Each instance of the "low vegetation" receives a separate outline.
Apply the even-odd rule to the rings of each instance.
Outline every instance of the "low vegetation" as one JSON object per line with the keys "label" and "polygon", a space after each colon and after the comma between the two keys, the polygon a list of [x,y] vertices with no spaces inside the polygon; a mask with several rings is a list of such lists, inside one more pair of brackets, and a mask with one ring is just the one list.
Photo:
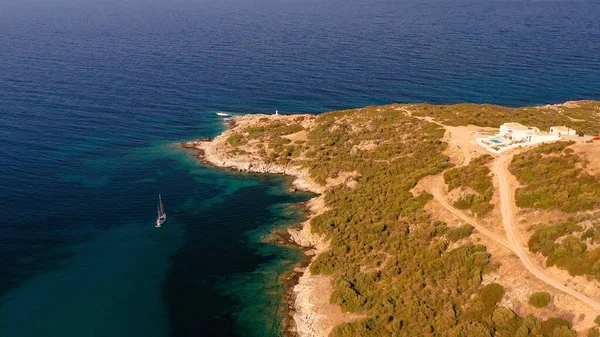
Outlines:
{"label": "low vegetation", "polygon": [[531,305],[538,308],[542,308],[546,307],[550,303],[551,297],[549,293],[547,292],[537,292],[530,295],[528,302]]}
{"label": "low vegetation", "polygon": [[[296,123],[303,121],[303,117],[298,117],[298,119],[292,121],[292,123],[281,121],[274,122],[267,118],[263,118],[259,119],[259,125],[250,127],[237,134],[231,136],[226,140],[233,148],[248,144],[250,142],[260,147],[257,151],[269,163],[284,165],[290,163],[293,159],[298,157],[302,151],[303,147],[303,141],[292,142],[291,140],[283,137],[304,130],[302,126]],[[233,149],[229,154],[236,155],[236,153]]]}
{"label": "low vegetation", "polygon": [[509,168],[523,186],[516,191],[516,202],[518,207],[544,209],[558,209],[562,211],[571,213],[580,211],[596,209],[600,204],[600,178],[586,173],[583,168],[587,164],[568,147],[573,142],[558,142],[543,145],[515,156]]}
{"label": "low vegetation", "polygon": [[227,140],[227,142],[234,147],[237,147],[243,144],[245,144],[244,137],[241,135],[237,134],[230,136]]}
{"label": "low vegetation", "polygon": [[476,193],[469,193],[462,196],[454,202],[454,206],[459,209],[470,210],[479,217],[483,217],[492,211],[494,206],[490,203],[494,192],[490,169],[485,165],[493,159],[490,155],[484,155],[472,160],[467,166],[456,167],[449,170],[444,173],[444,178],[450,192],[451,191],[460,187],[473,189]]}
{"label": "low vegetation", "polygon": [[447,230],[446,234],[446,238],[452,242],[456,242],[462,239],[469,237],[472,233],[474,228],[471,224],[466,224],[459,227],[451,228]]}
{"label": "low vegetation", "polygon": [[596,213],[579,216],[562,223],[546,225],[539,225],[528,241],[529,250],[535,253],[540,253],[547,258],[546,263],[547,266],[555,266],[567,270],[572,276],[583,275],[588,275],[600,280],[600,214]]}
{"label": "low vegetation", "polygon": [[[341,306],[343,311],[363,313],[366,318],[335,327],[332,336],[457,336],[541,337],[576,336],[569,322],[557,319],[542,321],[530,316],[522,318],[509,309],[498,305],[504,293],[502,286],[495,284],[482,285],[482,277],[493,270],[485,246],[461,240],[468,237],[474,229],[469,225],[453,228],[442,222],[432,220],[423,206],[433,198],[428,192],[414,196],[410,191],[423,177],[440,173],[452,166],[443,152],[447,145],[442,140],[445,131],[441,126],[412,116],[397,105],[323,113],[312,120],[305,139],[291,142],[287,135],[304,130],[301,119],[288,119],[284,122],[263,120],[257,125],[242,131],[244,142],[269,163],[290,164],[306,168],[316,182],[323,184],[345,172],[357,172],[352,188],[344,184],[328,188],[325,201],[329,210],[311,220],[312,230],[330,240],[330,249],[319,255],[311,265],[313,274],[331,275],[334,285],[330,301]],[[452,168],[445,178],[451,188],[462,186],[472,188],[476,193],[472,200],[464,200],[465,207],[482,216],[490,212],[492,192],[490,175],[485,165],[490,158],[482,157],[463,168]],[[463,119],[462,106],[447,106],[443,112],[432,116],[444,120],[453,119],[452,125],[472,124],[497,126],[511,117],[490,117],[483,113]],[[411,110],[418,116],[439,108],[422,104]]]}
{"label": "low vegetation", "polygon": [[438,121],[450,126],[473,125],[485,127],[497,127],[508,121],[521,123],[525,125],[534,126],[546,131],[552,126],[566,125],[580,132],[591,135],[600,135],[600,104],[596,101],[588,101],[560,107],[529,107],[511,108],[494,105],[484,104],[479,105],[475,104],[440,105],[420,104],[410,105],[409,110],[414,111],[412,115],[433,117]]}

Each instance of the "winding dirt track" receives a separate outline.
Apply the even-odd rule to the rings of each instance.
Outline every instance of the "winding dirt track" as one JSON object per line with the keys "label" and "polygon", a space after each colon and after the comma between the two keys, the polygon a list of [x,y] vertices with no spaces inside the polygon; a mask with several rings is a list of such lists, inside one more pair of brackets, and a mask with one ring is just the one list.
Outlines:
{"label": "winding dirt track", "polygon": [[513,227],[515,210],[514,194],[510,187],[508,179],[508,165],[512,159],[512,155],[504,155],[499,157],[494,161],[492,171],[498,180],[501,212],[502,214],[502,223],[506,234],[506,238],[485,228],[481,223],[451,205],[446,199],[442,190],[443,182],[440,177],[432,185],[431,191],[434,197],[442,206],[461,219],[471,224],[476,228],[478,232],[502,245],[517,255],[525,268],[541,281],[576,298],[582,302],[587,304],[595,310],[600,312],[600,303],[550,277],[541,267],[531,260],[525,248],[520,245]]}
{"label": "winding dirt track", "polygon": [[500,244],[506,248],[512,251],[511,247],[507,240],[501,235],[491,231],[486,228],[473,218],[468,215],[460,210],[456,209],[444,196],[444,192],[442,191],[442,187],[444,183],[441,175],[435,179],[432,185],[431,192],[436,200],[445,208],[452,213],[457,217],[466,222],[472,225],[476,228],[478,232],[492,240]]}

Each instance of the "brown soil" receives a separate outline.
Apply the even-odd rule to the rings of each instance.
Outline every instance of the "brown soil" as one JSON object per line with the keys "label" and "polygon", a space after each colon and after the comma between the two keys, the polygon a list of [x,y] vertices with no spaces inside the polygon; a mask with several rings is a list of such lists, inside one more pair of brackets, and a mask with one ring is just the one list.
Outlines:
{"label": "brown soil", "polygon": [[589,162],[589,163],[585,168],[588,173],[594,175],[600,175],[600,141],[595,141],[591,143],[583,143],[583,142],[575,144],[570,147],[574,150],[576,154],[580,156]]}
{"label": "brown soil", "polygon": [[283,136],[281,137],[286,138],[292,141],[307,141],[308,137],[308,132],[305,130],[303,130],[298,132]]}
{"label": "brown soil", "polygon": [[451,162],[458,165],[467,165],[472,159],[484,154],[491,154],[480,146],[475,143],[475,138],[483,137],[482,132],[496,131],[498,129],[489,128],[485,128],[474,126],[464,126],[458,127],[444,126],[447,131],[443,138],[449,145],[445,153],[447,155],[451,158]]}

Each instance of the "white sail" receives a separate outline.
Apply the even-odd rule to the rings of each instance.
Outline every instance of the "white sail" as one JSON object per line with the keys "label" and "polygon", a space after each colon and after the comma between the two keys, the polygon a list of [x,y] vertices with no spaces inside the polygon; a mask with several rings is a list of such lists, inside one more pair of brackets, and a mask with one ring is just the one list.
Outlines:
{"label": "white sail", "polygon": [[166,213],[164,212],[164,208],[161,197],[159,194],[159,203],[157,206],[157,212],[158,214],[156,222],[156,227],[161,227],[162,224],[165,223],[166,219]]}

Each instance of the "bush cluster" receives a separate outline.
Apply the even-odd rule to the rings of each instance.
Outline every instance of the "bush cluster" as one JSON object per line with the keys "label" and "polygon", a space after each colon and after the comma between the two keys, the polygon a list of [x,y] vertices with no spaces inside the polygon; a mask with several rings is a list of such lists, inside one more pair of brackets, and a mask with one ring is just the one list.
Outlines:
{"label": "bush cluster", "polygon": [[[255,141],[263,147],[258,151],[268,163],[283,164],[281,165],[289,164],[293,159],[298,157],[304,149],[303,142],[299,142],[293,145],[290,139],[282,137],[291,134],[304,130],[302,126],[298,124],[305,120],[302,116],[290,121],[281,121],[273,122],[266,118],[260,118],[258,125],[249,127],[230,137],[226,142],[235,147],[246,144],[251,141]],[[236,154],[232,150],[230,154]]]}
{"label": "bush cluster", "polygon": [[239,134],[237,134],[230,136],[227,140],[227,144],[228,142],[231,146],[236,147],[246,143],[243,136]]}
{"label": "bush cluster", "polygon": [[[590,214],[571,219],[562,223],[547,225],[540,225],[533,233],[528,242],[529,250],[535,253],[540,253],[546,257],[546,266],[555,266],[567,270],[572,276],[583,275],[588,275],[600,280],[600,248],[597,248],[589,250],[586,242],[592,244],[600,242],[600,219],[597,214]],[[591,227],[585,230],[581,223],[586,223]]]}
{"label": "bush cluster", "polygon": [[600,179],[585,172],[582,167],[587,164],[568,147],[573,142],[558,142],[543,145],[515,156],[509,167],[510,170],[523,186],[516,191],[516,200],[517,206],[525,208],[552,209],[557,209],[567,212],[575,212],[594,209],[600,205]]}
{"label": "bush cluster", "polygon": [[466,166],[452,168],[444,173],[444,177],[446,184],[448,184],[449,192],[459,187],[471,187],[477,194],[468,194],[459,198],[453,205],[460,209],[469,209],[479,217],[483,217],[493,210],[493,206],[491,203],[494,191],[490,169],[485,165],[493,159],[490,155],[483,155],[473,160]]}
{"label": "bush cluster", "polygon": [[467,237],[470,236],[474,228],[471,224],[466,224],[460,227],[452,228],[451,228],[447,230],[446,235],[446,239],[447,237],[450,241],[455,242],[459,240]]}
{"label": "bush cluster", "polygon": [[530,295],[528,302],[531,305],[538,308],[542,308],[547,306],[550,302],[551,298],[549,293],[547,292],[537,292]]}

